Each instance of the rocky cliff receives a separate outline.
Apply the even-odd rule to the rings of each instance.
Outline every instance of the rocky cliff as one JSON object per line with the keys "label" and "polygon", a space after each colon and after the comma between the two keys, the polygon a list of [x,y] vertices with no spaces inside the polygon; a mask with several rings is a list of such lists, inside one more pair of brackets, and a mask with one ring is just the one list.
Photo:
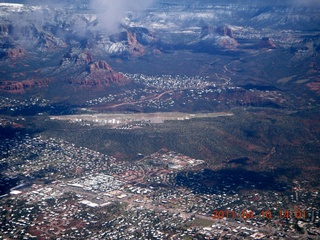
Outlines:
{"label": "rocky cliff", "polygon": [[4,92],[18,94],[18,93],[22,94],[27,92],[25,91],[31,90],[35,88],[40,88],[47,87],[52,80],[53,79],[27,79],[29,80],[24,80],[19,82],[17,81],[0,81],[0,89]]}
{"label": "rocky cliff", "polygon": [[130,82],[129,81],[122,73],[115,72],[109,65],[109,64],[104,61],[99,60],[89,65],[87,70],[83,72],[78,76],[77,77],[66,80],[65,82],[72,85],[72,86],[77,87],[83,88],[90,87],[96,89],[100,89],[105,87],[109,87],[111,85],[124,85]]}
{"label": "rocky cliff", "polygon": [[25,49],[21,48],[11,48],[6,51],[6,57],[10,59],[11,60],[15,61],[21,58],[26,56],[27,52]]}
{"label": "rocky cliff", "polygon": [[231,49],[236,48],[239,44],[235,38],[233,30],[230,26],[218,26],[220,27],[214,26],[203,26],[199,37],[199,44],[203,45],[206,47],[212,47],[226,49]]}
{"label": "rocky cliff", "polygon": [[133,56],[143,56],[145,52],[145,49],[143,45],[139,42],[138,42],[136,33],[134,32],[128,31],[127,34],[128,43],[130,52]]}
{"label": "rocky cliff", "polygon": [[111,35],[109,39],[112,43],[111,47],[108,48],[108,51],[112,53],[112,52],[117,53],[117,55],[125,54],[129,56],[138,57],[143,56],[148,53],[154,52],[155,48],[154,44],[157,39],[150,33],[148,29],[141,27],[124,27],[126,31]]}
{"label": "rocky cliff", "polygon": [[267,37],[263,37],[259,43],[257,45],[258,48],[268,48],[270,49],[277,48],[276,44],[269,38]]}

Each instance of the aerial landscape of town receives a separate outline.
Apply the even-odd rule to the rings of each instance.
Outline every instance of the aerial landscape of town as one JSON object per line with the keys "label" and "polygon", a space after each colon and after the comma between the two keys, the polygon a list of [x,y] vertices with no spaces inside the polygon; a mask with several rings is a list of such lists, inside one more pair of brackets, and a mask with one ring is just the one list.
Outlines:
{"label": "aerial landscape of town", "polygon": [[129,0],[110,1],[96,0],[48,1],[41,3],[35,0],[8,0],[0,3],[0,239],[184,239],[320,239],[320,3],[316,1],[244,1],[138,0],[134,3]]}

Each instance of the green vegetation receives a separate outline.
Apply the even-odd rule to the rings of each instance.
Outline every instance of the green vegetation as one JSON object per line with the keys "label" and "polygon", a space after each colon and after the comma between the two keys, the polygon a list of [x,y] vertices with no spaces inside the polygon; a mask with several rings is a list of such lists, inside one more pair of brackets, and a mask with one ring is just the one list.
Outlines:
{"label": "green vegetation", "polygon": [[192,224],[197,225],[195,226],[207,227],[212,225],[213,223],[214,225],[214,220],[209,220],[201,218],[195,218],[197,219],[193,220]]}
{"label": "green vegetation", "polygon": [[[245,109],[233,109],[234,116],[184,120],[186,121],[167,121],[162,124],[151,124],[143,128],[127,130],[123,129],[110,129],[106,126],[82,126],[78,124],[51,120],[46,117],[39,117],[29,118],[31,127],[47,137],[60,138],[84,147],[104,153],[115,156],[120,160],[126,160],[131,161],[137,159],[137,154],[141,153],[145,156],[164,148],[179,152],[196,159],[205,159],[209,167],[229,168],[240,167],[255,171],[272,171],[276,169],[280,171],[278,175],[285,180],[301,177],[305,172],[304,168],[307,164],[315,169],[307,169],[309,175],[316,178],[310,181],[317,182],[316,170],[319,165],[317,159],[320,149],[316,142],[319,136],[317,129],[319,124],[315,117],[316,113],[312,112],[293,112],[280,110],[249,108]],[[248,164],[228,164],[229,160],[248,157]]]}

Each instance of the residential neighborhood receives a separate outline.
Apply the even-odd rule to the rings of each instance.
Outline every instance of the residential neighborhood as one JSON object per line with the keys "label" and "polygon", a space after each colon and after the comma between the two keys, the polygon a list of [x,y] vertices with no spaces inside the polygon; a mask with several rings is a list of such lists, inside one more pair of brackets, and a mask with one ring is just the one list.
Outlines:
{"label": "residential neighborhood", "polygon": [[[216,174],[215,178],[218,184],[210,184],[209,172],[202,169],[205,164],[203,160],[196,159],[165,149],[159,151],[134,162],[122,162],[113,157],[75,145],[59,139],[27,136],[23,139],[8,139],[6,145],[1,147],[1,164],[8,164],[8,170],[4,172],[8,180],[13,179],[21,175],[25,176],[24,180],[1,198],[2,225],[1,225],[2,239],[23,239],[54,238],[78,238],[137,239],[141,238],[164,239],[202,238],[209,239],[220,237],[231,239],[247,237],[253,239],[279,238],[283,237],[295,239],[306,235],[311,239],[317,239],[320,234],[318,230],[320,213],[317,207],[319,203],[319,192],[310,192],[303,187],[304,182],[296,182],[295,191],[290,194],[279,187],[279,191],[258,189],[255,182],[245,181],[239,184],[232,176],[226,177],[221,174]],[[24,164],[20,163],[21,159],[29,159]]]}

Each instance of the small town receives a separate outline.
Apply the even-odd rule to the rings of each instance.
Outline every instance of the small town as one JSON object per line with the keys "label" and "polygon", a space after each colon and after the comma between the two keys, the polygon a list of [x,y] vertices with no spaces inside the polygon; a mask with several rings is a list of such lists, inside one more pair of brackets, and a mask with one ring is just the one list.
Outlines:
{"label": "small town", "polygon": [[130,104],[135,104],[140,107],[155,109],[166,109],[173,108],[175,105],[174,93],[179,94],[186,94],[183,104],[188,104],[190,101],[201,98],[205,100],[210,100],[202,95],[206,95],[218,92],[218,93],[226,89],[225,85],[232,89],[236,88],[230,85],[230,79],[222,79],[218,76],[216,77],[221,83],[217,83],[209,81],[209,77],[193,76],[180,76],[178,75],[174,76],[170,75],[152,76],[148,76],[141,74],[130,74],[126,73],[125,76],[133,81],[138,86],[144,86],[142,87],[138,87],[131,90],[127,90],[123,93],[115,94],[110,94],[104,97],[88,100],[85,105],[89,107],[91,106],[107,104],[117,104],[121,103]]}
{"label": "small town", "polygon": [[[250,89],[247,91],[241,87],[234,86],[230,78],[224,77],[217,74],[211,77],[170,75],[150,76],[139,74],[131,74],[125,73],[124,75],[134,83],[134,87],[123,91],[105,94],[99,93],[100,97],[95,98],[79,103],[75,109],[66,109],[66,113],[99,111],[100,108],[107,110],[120,109],[124,106],[134,106],[139,109],[143,109],[148,112],[153,111],[173,111],[192,108],[193,104],[199,105],[200,103],[207,108],[214,107],[220,111],[226,107],[237,106],[242,106],[256,104],[261,104],[259,98],[267,99],[272,104],[284,104],[283,97],[283,93],[281,94],[276,91],[262,91],[255,89]],[[7,113],[15,115],[21,113],[36,114],[41,115],[54,112],[59,113],[61,109],[52,102],[44,98],[32,98],[24,100],[19,100],[11,98],[0,97],[0,112]],[[241,99],[246,95],[245,100]]]}
{"label": "small town", "polygon": [[0,3],[0,240],[243,240],[320,240],[320,0],[213,0],[194,1],[190,0],[57,0],[7,0]]}
{"label": "small town", "polygon": [[134,106],[149,111],[173,111],[180,108],[187,108],[198,102],[203,105],[214,106],[219,109],[224,107],[249,105],[256,104],[261,104],[259,98],[267,99],[273,104],[284,104],[283,97],[283,93],[281,94],[276,91],[264,91],[253,89],[246,90],[238,86],[234,86],[230,78],[221,76],[218,73],[210,77],[170,75],[153,76],[149,76],[141,74],[131,74],[125,73],[125,76],[135,84],[134,88],[125,90],[124,92],[109,94],[86,101],[84,105],[85,108],[93,109],[101,107],[104,109],[115,109],[122,106]]}
{"label": "small town", "polygon": [[82,147],[77,147],[73,144],[60,139],[27,136],[25,138],[7,139],[6,144],[1,147],[1,164],[7,164],[7,170],[3,172],[7,180],[13,180],[21,175],[25,178],[7,194],[1,196],[2,225],[1,225],[2,239],[16,239],[85,238],[132,239],[145,238],[162,239],[166,238],[177,239],[187,239],[198,238],[209,239],[221,237],[231,239],[246,237],[254,239],[283,238],[300,239],[307,236],[311,239],[317,239],[320,235],[319,228],[319,192],[310,192],[304,188],[304,182],[295,182],[296,187],[291,191],[259,190],[258,185],[263,183],[245,181],[239,183],[231,176],[227,177],[217,174],[215,178],[218,184],[212,185],[209,181],[209,172],[203,169],[206,164],[203,160],[195,159],[163,148],[157,152],[133,162],[122,162],[113,157]]}
{"label": "small town", "polygon": [[32,98],[23,100],[18,100],[13,98],[9,98],[0,96],[0,109],[9,109],[10,111],[14,111],[21,110],[22,108],[35,106],[44,107],[48,105],[49,105],[50,101],[46,99],[42,98]]}

